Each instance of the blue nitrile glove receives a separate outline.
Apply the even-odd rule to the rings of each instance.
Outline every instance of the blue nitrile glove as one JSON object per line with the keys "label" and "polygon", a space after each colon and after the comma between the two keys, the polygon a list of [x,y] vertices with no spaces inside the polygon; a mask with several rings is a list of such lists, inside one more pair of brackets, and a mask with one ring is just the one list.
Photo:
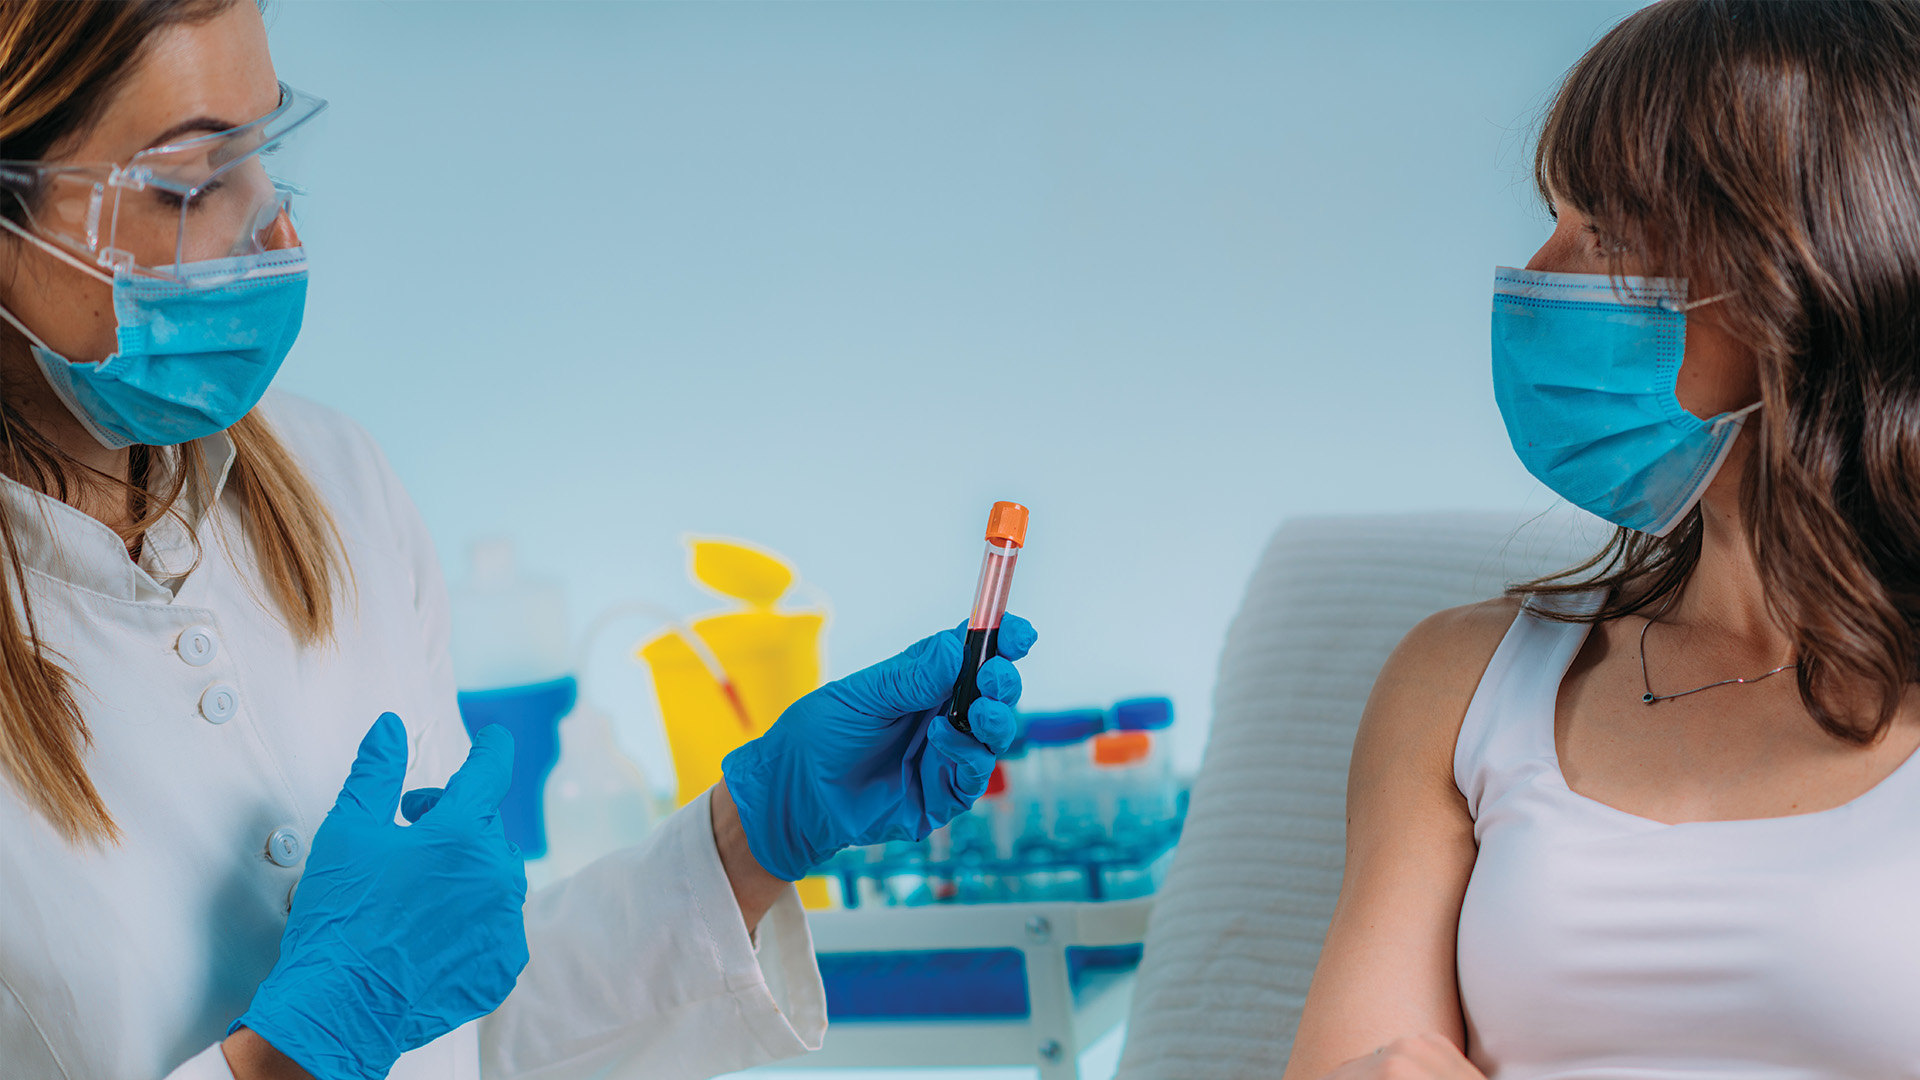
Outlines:
{"label": "blue nitrile glove", "polygon": [[387,1075],[398,1056],[496,1008],[510,992],[528,959],[522,912],[527,884],[518,851],[507,841],[496,810],[511,777],[513,742],[506,730],[494,725],[474,734],[471,754],[444,788],[409,793],[410,826],[396,824],[408,754],[406,731],[397,716],[382,714],[361,742],[357,758],[334,806],[315,834],[281,944],[279,960],[231,1031],[245,1025],[319,1080],[376,1080]]}
{"label": "blue nitrile glove", "polygon": [[961,664],[965,626],[928,637],[894,657],[815,690],[792,704],[766,734],[731,752],[723,761],[723,774],[754,857],[770,874],[795,881],[843,847],[923,837],[967,809],[985,792],[997,754],[1006,750],[1017,730],[1012,707],[1020,696],[1020,678],[1011,661],[1025,656],[1038,636],[1026,620],[1007,614],[999,631],[998,654],[982,664],[977,680],[981,695],[967,714],[974,735],[963,734],[935,712],[950,698]]}

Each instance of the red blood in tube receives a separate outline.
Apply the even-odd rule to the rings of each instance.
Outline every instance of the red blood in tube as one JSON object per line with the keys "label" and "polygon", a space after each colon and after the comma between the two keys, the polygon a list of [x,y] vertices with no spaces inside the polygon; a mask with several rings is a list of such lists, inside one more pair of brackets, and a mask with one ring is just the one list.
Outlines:
{"label": "red blood in tube", "polygon": [[1027,508],[1016,503],[997,502],[991,511],[985,535],[987,543],[963,651],[963,663],[955,685],[948,714],[952,725],[961,732],[971,734],[969,709],[979,695],[977,677],[980,666],[998,653],[998,633],[1006,608],[1014,568],[1025,537],[1028,514]]}
{"label": "red blood in tube", "polygon": [[1008,786],[1004,770],[998,762],[990,775],[988,786],[985,793],[985,797],[995,797],[1005,793]]}

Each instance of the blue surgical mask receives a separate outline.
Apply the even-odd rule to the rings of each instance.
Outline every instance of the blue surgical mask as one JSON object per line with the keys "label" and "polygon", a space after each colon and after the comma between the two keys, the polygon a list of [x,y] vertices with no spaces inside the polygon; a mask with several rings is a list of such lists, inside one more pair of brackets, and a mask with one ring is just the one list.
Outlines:
{"label": "blue surgical mask", "polygon": [[1497,268],[1491,321],[1494,392],[1513,446],[1528,471],[1562,498],[1612,523],[1661,537],[1669,533],[1698,501],[1725,458],[1745,419],[1759,404],[1704,420],[1688,412],[1676,398],[1675,385],[1684,354],[1686,311],[1719,298],[1687,304],[1684,280],[1610,277]]}
{"label": "blue surgical mask", "polygon": [[175,281],[116,272],[111,285],[117,324],[117,352],[98,363],[73,363],[54,351],[3,308],[0,313],[29,339],[34,357],[53,389],[70,411],[102,445],[112,450],[134,444],[161,446],[182,444],[227,429],[246,415],[261,399],[297,336],[303,318],[308,272],[304,249],[293,248],[171,266]]}

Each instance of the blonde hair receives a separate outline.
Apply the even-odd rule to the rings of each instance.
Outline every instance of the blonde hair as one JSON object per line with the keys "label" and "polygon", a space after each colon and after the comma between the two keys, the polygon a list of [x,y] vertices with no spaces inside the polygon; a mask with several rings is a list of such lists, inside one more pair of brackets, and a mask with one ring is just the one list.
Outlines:
{"label": "blonde hair", "polygon": [[[0,0],[0,159],[37,160],[92,122],[141,57],[147,41],[160,30],[213,18],[235,0]],[[92,738],[73,691],[82,673],[71,672],[40,641],[12,514],[0,505],[0,765],[29,803],[71,843],[118,841],[120,832],[86,769],[85,756]],[[335,590],[349,573],[338,533],[324,500],[257,411],[227,430],[235,451],[226,486],[239,504],[239,515],[274,607],[296,641],[311,646],[332,637]],[[171,514],[189,485],[209,483],[204,455],[195,443],[172,450],[130,447],[129,481],[108,476],[80,463],[25,422],[0,391],[0,472],[51,497],[72,503],[83,491],[105,487],[126,495],[133,521],[118,530],[128,543]],[[0,328],[0,343],[16,354],[25,344],[11,328]],[[16,200],[4,200],[0,214],[21,222],[27,209]]]}

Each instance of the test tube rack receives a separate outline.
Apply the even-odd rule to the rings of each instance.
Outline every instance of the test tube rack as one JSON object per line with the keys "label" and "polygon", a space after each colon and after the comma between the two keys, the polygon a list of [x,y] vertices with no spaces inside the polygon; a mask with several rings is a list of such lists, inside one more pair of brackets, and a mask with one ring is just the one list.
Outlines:
{"label": "test tube rack", "polygon": [[924,844],[879,845],[842,852],[815,873],[833,879],[841,906],[852,908],[1045,901],[1118,901],[1152,894],[1164,880],[1178,839],[1177,824],[1139,843],[1119,845],[1105,843],[1043,852],[1028,852],[1012,859],[996,859],[971,853],[930,858]]}
{"label": "test tube rack", "polygon": [[1126,1020],[1133,988],[1132,969],[1089,972],[1071,958],[1075,950],[1111,950],[1144,942],[1152,897],[1104,902],[1048,902],[877,908],[808,912],[815,948],[825,963],[838,954],[895,954],[907,964],[914,956],[967,951],[1017,951],[1025,981],[1026,1014],[992,1017],[831,1020],[822,1050],[782,1064],[778,1068],[855,1069],[859,1068],[1032,1066],[1038,1069],[1039,1080],[1078,1080],[1079,1054]]}

